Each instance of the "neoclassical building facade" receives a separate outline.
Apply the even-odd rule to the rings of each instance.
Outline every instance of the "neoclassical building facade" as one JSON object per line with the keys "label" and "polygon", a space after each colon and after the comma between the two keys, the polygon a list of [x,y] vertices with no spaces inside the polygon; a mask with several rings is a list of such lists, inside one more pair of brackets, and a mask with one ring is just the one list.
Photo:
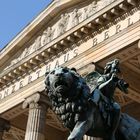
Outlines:
{"label": "neoclassical building facade", "polygon": [[[122,112],[125,112],[137,119],[140,120],[140,50],[140,0],[59,0],[55,0],[43,11],[27,26],[4,48],[0,51],[0,140],[26,140],[66,140],[69,133],[69,130],[64,127],[59,119],[51,109],[51,105],[47,96],[44,90],[45,86],[44,82],[45,76],[45,72],[53,69],[58,66],[75,67],[81,75],[85,75],[92,71],[97,67],[98,71],[104,67],[105,63],[115,58],[120,59],[120,63],[123,75],[123,76],[129,84],[129,94],[125,95],[118,90],[116,90],[115,98],[120,104],[122,108]],[[92,138],[85,136],[83,140],[96,140],[101,138]],[[92,64],[93,61],[95,65]]]}

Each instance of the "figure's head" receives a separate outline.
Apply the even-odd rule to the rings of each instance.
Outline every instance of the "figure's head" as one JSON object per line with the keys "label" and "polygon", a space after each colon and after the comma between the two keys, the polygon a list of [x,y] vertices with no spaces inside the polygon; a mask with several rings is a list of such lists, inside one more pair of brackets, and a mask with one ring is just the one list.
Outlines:
{"label": "figure's head", "polygon": [[120,62],[119,64],[119,59],[114,59],[114,61],[112,61],[112,67],[111,71],[113,72],[120,73],[120,67],[119,66]]}
{"label": "figure's head", "polygon": [[78,9],[75,8],[73,12],[76,13],[78,12]]}
{"label": "figure's head", "polygon": [[119,64],[119,59],[114,59],[113,62],[114,63],[117,65]]}
{"label": "figure's head", "polygon": [[61,20],[64,16],[64,14],[61,14]]}
{"label": "figure's head", "polygon": [[47,31],[50,31],[52,28],[49,26],[47,29]]}
{"label": "figure's head", "polygon": [[114,60],[110,62],[112,66],[112,68],[116,68],[119,67],[119,59],[114,59]]}
{"label": "figure's head", "polygon": [[111,64],[106,64],[106,66],[104,68],[104,74],[107,74],[111,72]]}
{"label": "figure's head", "polygon": [[106,64],[105,68],[104,69],[104,74],[112,73],[115,72],[119,73],[120,72],[119,63],[119,59],[114,59],[114,60],[107,63]]}
{"label": "figure's head", "polygon": [[97,3],[97,1],[93,1],[92,4],[92,5],[96,5]]}

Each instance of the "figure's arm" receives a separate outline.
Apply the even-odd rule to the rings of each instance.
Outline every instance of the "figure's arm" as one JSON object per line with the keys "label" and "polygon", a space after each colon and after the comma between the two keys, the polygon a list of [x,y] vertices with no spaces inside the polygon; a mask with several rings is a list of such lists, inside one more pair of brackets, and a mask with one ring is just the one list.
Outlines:
{"label": "figure's arm", "polygon": [[101,90],[103,88],[111,82],[115,76],[115,74],[112,74],[111,78],[105,82],[100,82],[105,80],[103,80],[103,77],[102,77],[98,79],[99,83],[98,89],[99,88]]}

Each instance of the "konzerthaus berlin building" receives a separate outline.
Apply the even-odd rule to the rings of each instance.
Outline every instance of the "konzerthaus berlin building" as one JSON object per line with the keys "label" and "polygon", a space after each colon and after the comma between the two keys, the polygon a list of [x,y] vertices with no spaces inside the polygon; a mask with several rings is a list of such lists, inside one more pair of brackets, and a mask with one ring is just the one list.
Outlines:
{"label": "konzerthaus berlin building", "polygon": [[[120,63],[123,74],[124,77],[129,84],[129,94],[126,95],[117,90],[115,96],[116,100],[121,104],[122,112],[125,112],[137,119],[140,120],[140,0],[80,0],[55,0],[43,11],[26,27],[4,48],[0,51],[0,140],[12,140],[66,140],[69,133],[67,129],[63,127],[62,123],[50,108],[50,103],[44,91],[45,83],[44,85],[45,72],[51,70],[60,65],[70,67],[75,67],[81,75],[85,75],[94,70],[94,66],[90,62],[94,62],[97,67],[104,68],[105,63],[115,58],[120,59]],[[92,140],[94,139],[86,136],[85,135],[84,140]]]}

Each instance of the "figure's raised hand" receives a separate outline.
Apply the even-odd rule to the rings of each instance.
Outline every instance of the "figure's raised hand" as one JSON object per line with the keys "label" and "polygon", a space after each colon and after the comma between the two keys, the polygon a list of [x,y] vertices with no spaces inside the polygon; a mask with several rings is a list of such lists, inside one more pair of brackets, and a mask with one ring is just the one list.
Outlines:
{"label": "figure's raised hand", "polygon": [[111,79],[113,80],[113,79],[117,77],[117,74],[116,73],[112,73]]}

